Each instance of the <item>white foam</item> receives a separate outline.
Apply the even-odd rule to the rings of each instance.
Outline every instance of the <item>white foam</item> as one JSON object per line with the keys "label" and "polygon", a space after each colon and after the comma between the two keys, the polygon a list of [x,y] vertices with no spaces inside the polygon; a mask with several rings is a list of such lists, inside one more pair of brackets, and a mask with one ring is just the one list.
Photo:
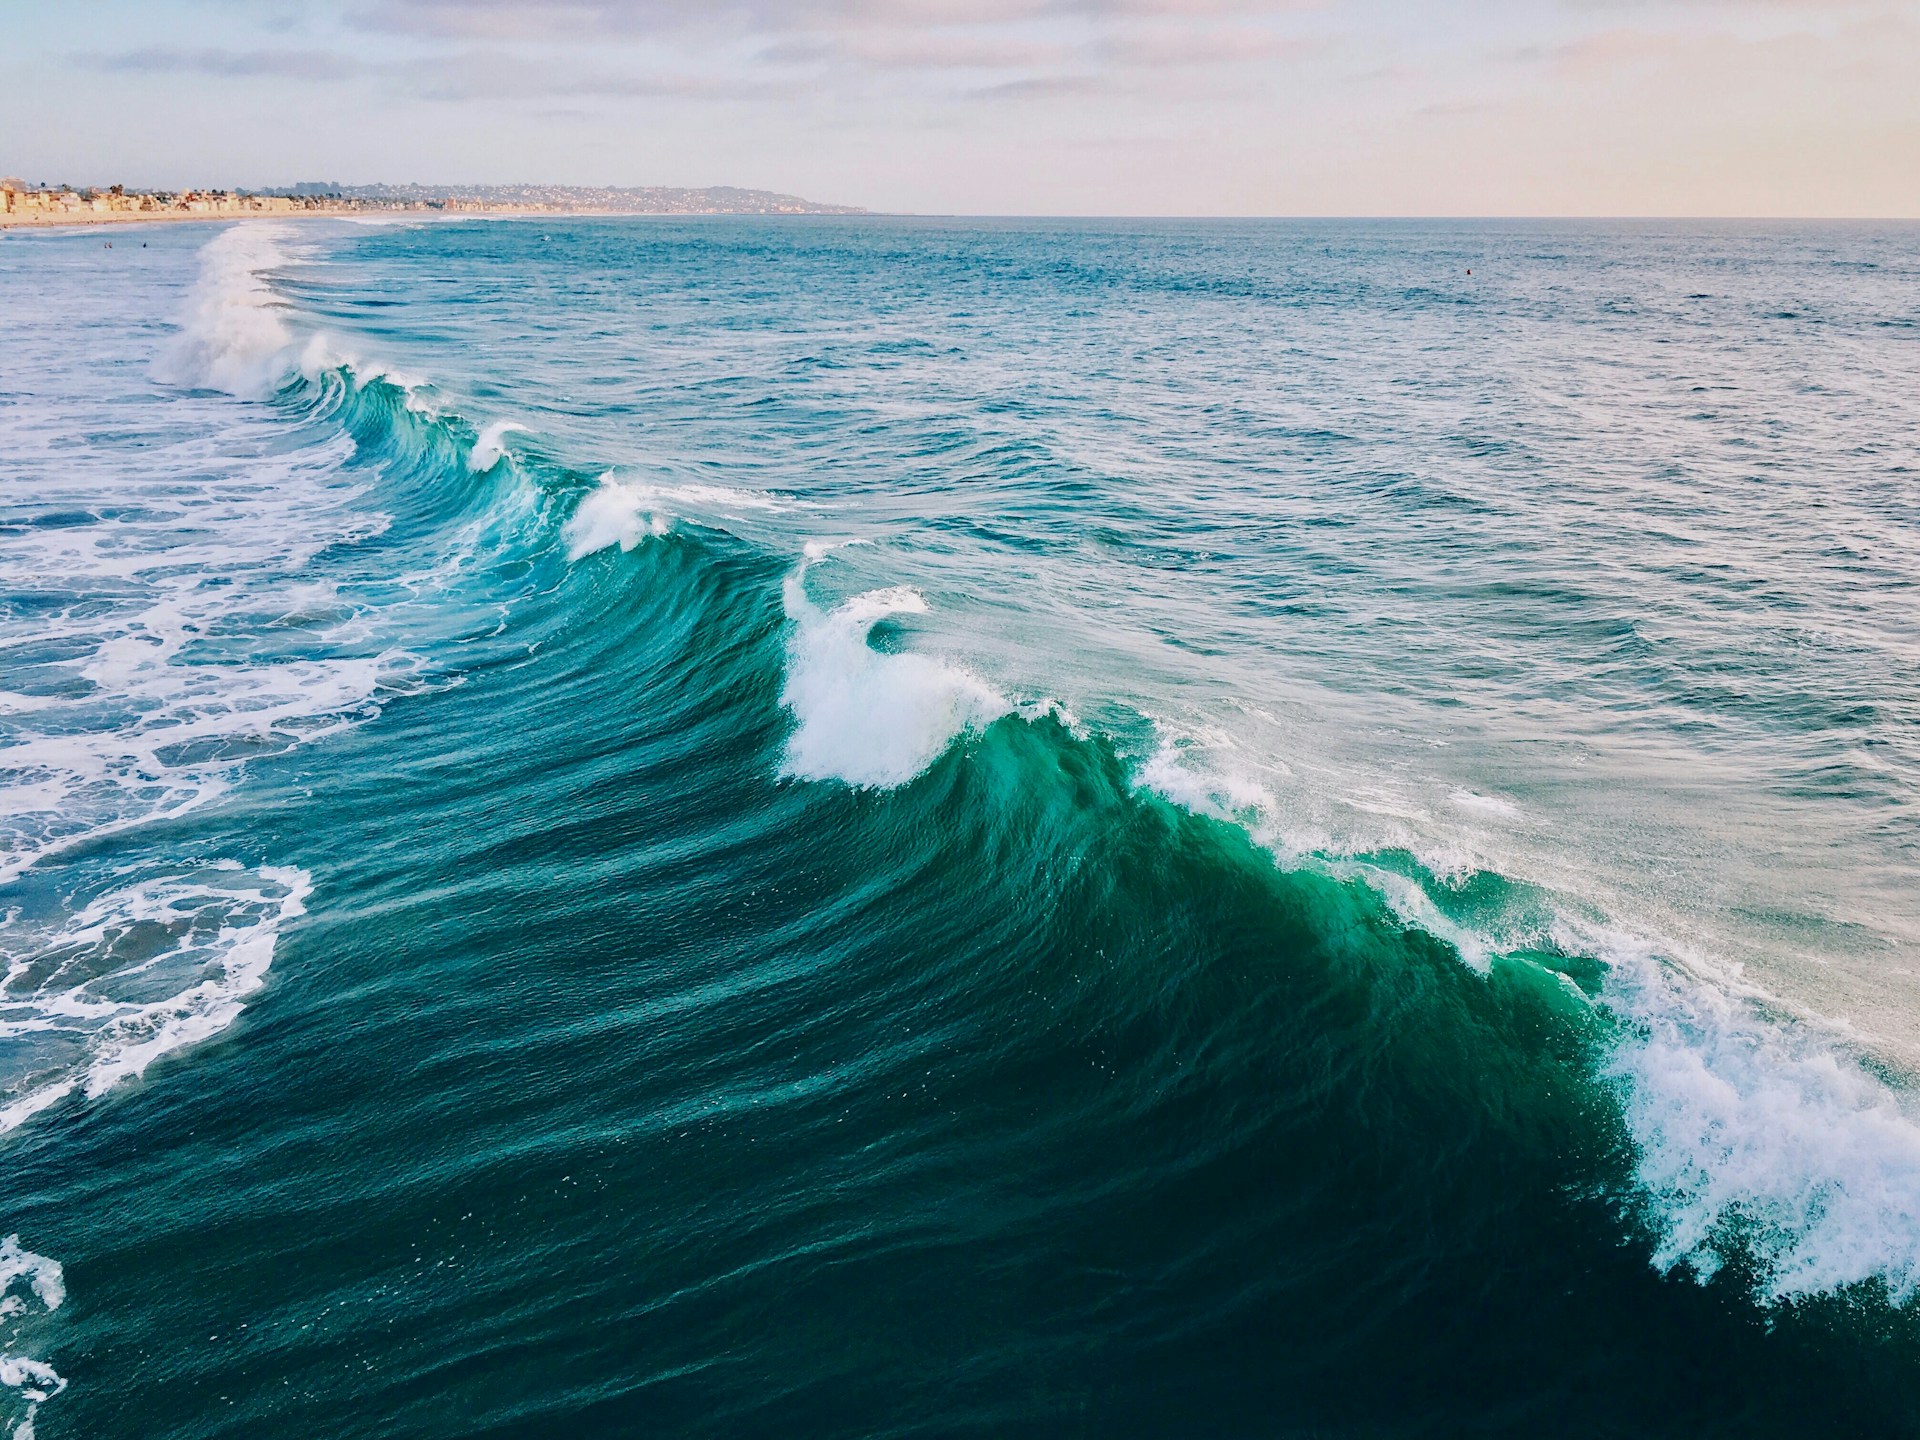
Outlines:
{"label": "white foam", "polygon": [[785,609],[791,625],[782,701],[798,722],[786,748],[787,774],[811,780],[838,779],[859,787],[889,788],[907,782],[925,770],[962,733],[980,730],[1012,709],[1008,701],[969,671],[924,655],[879,653],[867,641],[872,627],[887,615],[925,613],[928,604],[918,592],[905,586],[866,592],[829,611],[820,609],[806,596],[806,562],[785,582]]}
{"label": "white foam", "polygon": [[782,509],[785,503],[781,498],[766,492],[691,482],[647,484],[637,488],[656,499],[656,503],[676,504],[690,509],[722,515],[738,515],[750,512]]}
{"label": "white foam", "polygon": [[46,928],[15,921],[0,933],[0,959],[7,971],[0,983],[0,1040],[15,1069],[4,1076],[7,1102],[0,1110],[0,1132],[8,1131],[77,1090],[91,1098],[140,1075],[158,1058],[215,1036],[230,1025],[268,973],[280,928],[303,912],[312,885],[306,872],[285,866],[247,870],[228,862],[178,871],[112,889]]}
{"label": "white foam", "polygon": [[60,1263],[22,1248],[17,1234],[0,1239],[0,1318],[9,1328],[0,1353],[0,1389],[11,1393],[0,1399],[0,1424],[12,1425],[12,1440],[32,1440],[38,1406],[62,1393],[68,1384],[49,1363],[16,1352],[23,1323],[59,1309],[67,1297]]}
{"label": "white foam", "polygon": [[1416,880],[1380,866],[1352,860],[1329,860],[1325,868],[1338,878],[1363,883],[1380,895],[1400,923],[1450,944],[1468,969],[1484,976],[1490,974],[1497,941],[1453,920],[1438,906],[1425,888]]}
{"label": "white foam", "polygon": [[1485,815],[1516,816],[1521,812],[1514,802],[1501,797],[1486,795],[1464,789],[1455,789],[1449,795],[1450,801],[1459,808]]}
{"label": "white foam", "polygon": [[[1158,749],[1135,774],[1134,783],[1192,812],[1220,819],[1243,821],[1257,836],[1268,829],[1263,819],[1275,809],[1274,795],[1268,787],[1242,770],[1218,764],[1218,750],[1207,751],[1187,738],[1163,734]],[[1216,745],[1231,746],[1223,737],[1216,737]]]}
{"label": "white foam", "polygon": [[197,808],[225,792],[236,763],[319,738],[370,715],[380,686],[408,662],[398,654],[211,665],[188,663],[183,653],[201,636],[224,623],[271,613],[272,600],[237,587],[203,588],[194,576],[166,578],[144,610],[104,617],[97,628],[74,626],[69,638],[93,648],[65,665],[92,687],[30,711],[31,722],[12,725],[12,742],[0,746],[0,787],[9,799],[0,832],[0,884],[73,844]]}
{"label": "white foam", "polygon": [[839,549],[865,545],[870,543],[865,537],[850,537],[837,539],[819,538],[809,539],[803,542],[803,558],[808,564],[823,559],[834,551]]}
{"label": "white foam", "polygon": [[[379,359],[369,358],[344,347],[336,336],[320,330],[309,337],[291,368],[310,383],[317,383],[330,374],[341,374],[357,393],[377,382],[383,382],[402,392],[404,405],[407,410],[431,421],[441,413],[433,398],[435,388],[431,381]],[[525,428],[510,424],[509,429]]]}
{"label": "white foam", "polygon": [[266,272],[286,266],[290,260],[280,244],[290,233],[283,225],[232,225],[201,250],[201,272],[180,318],[180,331],[155,360],[151,372],[163,383],[192,388],[214,389],[245,398],[262,398],[273,393],[291,370],[288,354],[293,337],[283,317],[284,306],[265,279]]}
{"label": "white foam", "polygon": [[1363,883],[1378,893],[1401,922],[1450,943],[1468,967],[1483,975],[1491,969],[1492,953],[1484,938],[1451,920],[1417,882],[1399,873],[1343,855],[1326,853],[1324,836],[1317,846],[1287,834],[1281,822],[1279,803],[1269,787],[1242,768],[1223,763],[1223,753],[1235,749],[1229,737],[1214,732],[1205,744],[1193,743],[1189,737],[1167,738],[1134,776],[1134,784],[1192,812],[1241,825],[1255,841],[1288,865],[1304,865],[1343,880]]}
{"label": "white foam", "polygon": [[[206,249],[173,362],[204,367],[180,388],[124,388],[127,333],[97,323],[23,341],[12,405],[0,406],[0,447],[16,472],[23,517],[60,519],[0,528],[0,576],[24,603],[0,620],[0,887],[0,1047],[0,1133],[72,1096],[101,1094],[228,1027],[265,978],[279,931],[305,902],[302,871],[184,863],[130,841],[91,855],[96,843],[205,806],[228,793],[253,759],[280,754],[368,719],[422,662],[378,638],[389,602],[356,597],[315,573],[319,555],[380,533],[388,520],[365,506],[366,475],[342,467],[356,447],[346,433],[299,434],[280,411],[200,393],[217,379],[242,389],[240,370],[280,343],[251,345],[245,311],[272,256],[267,227],[221,232]],[[91,318],[140,309],[142,275],[118,270],[60,298],[67,310]],[[104,403],[125,435],[92,444]],[[230,316],[217,303],[228,280],[242,293]]]}
{"label": "white foam", "polygon": [[66,1299],[63,1270],[58,1262],[26,1250],[21,1246],[17,1235],[8,1235],[0,1244],[0,1296],[5,1298],[0,1307],[8,1313],[18,1313],[25,1308],[23,1301],[12,1293],[16,1280],[25,1279],[33,1295],[47,1311],[59,1309]]}
{"label": "white foam", "polygon": [[571,562],[617,545],[624,552],[632,550],[648,538],[668,534],[675,514],[689,514],[705,517],[734,518],[750,512],[779,509],[783,501],[764,492],[698,483],[651,482],[621,478],[609,471],[581,501],[563,529]]}
{"label": "white foam", "polygon": [[[72,447],[71,438],[97,422],[98,396],[78,361],[48,370],[34,402],[16,407],[4,436],[37,504],[98,516],[91,523],[13,528],[0,538],[0,570],[22,591],[45,592],[50,600],[22,623],[0,624],[0,652],[10,683],[0,744],[0,884],[72,845],[196,808],[224,792],[239,762],[321,736],[373,712],[377,691],[415,662],[396,652],[368,654],[363,608],[315,595],[306,567],[322,550],[379,533],[388,521],[360,505],[363,483],[340,468],[355,448],[346,434],[289,454],[272,419],[178,392],[139,397],[161,442],[141,449],[136,469],[114,452]],[[244,389],[245,371],[284,351],[280,322],[260,274],[280,259],[274,226],[224,230],[207,245],[180,334],[156,367],[182,366],[182,383]],[[287,622],[320,610],[332,618],[300,622],[313,636],[298,659],[283,654]],[[249,311],[272,323],[255,337]]]}
{"label": "white foam", "polygon": [[529,427],[512,421],[496,421],[485,426],[479,433],[467,461],[469,471],[478,474],[491,470],[505,455],[504,438],[511,433],[526,433]]}
{"label": "white foam", "polygon": [[666,534],[671,525],[667,516],[652,512],[653,496],[646,488],[627,485],[608,474],[583,498],[562,530],[567,543],[570,562],[616,545],[624,552],[631,551],[648,537]]}
{"label": "white foam", "polygon": [[1609,1063],[1638,1153],[1637,1174],[1658,1239],[1653,1260],[1664,1271],[1683,1267],[1705,1281],[1741,1252],[1757,1263],[1761,1293],[1772,1301],[1799,1299],[1877,1279],[1898,1302],[1920,1294],[1920,1126],[1895,1090],[1863,1069],[1839,1038],[1779,1014],[1769,998],[1729,977],[1701,977],[1658,957],[1652,945],[1631,936],[1580,937],[1608,963],[1601,999],[1630,1026]]}

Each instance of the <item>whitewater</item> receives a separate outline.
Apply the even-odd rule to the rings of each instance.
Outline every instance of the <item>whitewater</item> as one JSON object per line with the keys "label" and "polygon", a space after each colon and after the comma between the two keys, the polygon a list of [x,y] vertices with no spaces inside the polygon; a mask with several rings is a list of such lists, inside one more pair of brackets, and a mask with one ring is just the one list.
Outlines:
{"label": "whitewater", "polygon": [[1049,1432],[1181,1433],[1204,1395],[1219,1433],[1804,1433],[1821,1424],[1912,1434],[1920,1385],[1920,859],[1919,400],[1911,227],[638,221],[183,226],[110,251],[81,234],[5,238],[0,288],[64,318],[14,331],[0,357],[0,794],[0,1174],[0,1389],[12,1435],[360,1434]]}

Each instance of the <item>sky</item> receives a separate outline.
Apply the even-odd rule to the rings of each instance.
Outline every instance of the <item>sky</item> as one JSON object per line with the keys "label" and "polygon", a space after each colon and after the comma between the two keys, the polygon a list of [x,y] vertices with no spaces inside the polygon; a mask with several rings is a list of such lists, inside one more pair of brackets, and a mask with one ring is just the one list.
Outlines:
{"label": "sky", "polygon": [[951,0],[0,0],[0,174],[78,185],[277,187],[297,181],[741,185],[891,211],[962,214],[1920,216],[1920,0]]}

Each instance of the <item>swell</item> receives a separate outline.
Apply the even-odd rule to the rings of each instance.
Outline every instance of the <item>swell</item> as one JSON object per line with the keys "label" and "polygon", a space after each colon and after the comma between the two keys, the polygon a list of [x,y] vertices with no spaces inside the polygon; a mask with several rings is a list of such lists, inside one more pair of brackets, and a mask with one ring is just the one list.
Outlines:
{"label": "swell", "polygon": [[[661,704],[663,673],[697,665],[720,694],[773,714],[777,749],[757,752],[751,768],[858,793],[921,792],[957,787],[957,776],[984,767],[998,786],[1030,796],[1058,792],[1066,779],[1078,812],[1034,838],[1068,872],[1088,862],[1077,831],[1139,830],[1139,813],[1171,811],[1186,818],[1166,830],[1167,862],[1190,874],[1198,891],[1241,882],[1198,861],[1174,857],[1224,825],[1251,846],[1223,848],[1217,839],[1196,848],[1237,867],[1256,861],[1315,897],[1307,929],[1407,935],[1423,957],[1442,956],[1464,976],[1467,990],[1506,1015],[1496,1037],[1458,1010],[1426,1018],[1474,1038],[1455,1054],[1462,1075],[1483,1074],[1494,1053],[1515,1057],[1513,1075],[1526,1077],[1496,1107],[1558,1118],[1525,1124],[1549,1153],[1569,1142],[1594,1167],[1562,1182],[1601,1194],[1659,1272],[1726,1281],[1766,1304],[1801,1303],[1822,1295],[1906,1303],[1920,1283],[1920,1252],[1908,1217],[1920,1212],[1920,1132],[1904,1108],[1902,1090],[1879,1077],[1845,1038],[1698,958],[1596,915],[1576,900],[1489,872],[1454,874],[1405,853],[1320,854],[1288,844],[1276,816],[1228,777],[1195,773],[1169,748],[1143,753],[1039,700],[1014,702],[983,679],[896,642],[877,647],[868,633],[891,616],[924,610],[927,601],[911,590],[885,588],[831,604],[814,598],[808,576],[832,548],[811,543],[798,563],[700,527],[651,548],[643,572],[617,569],[635,562],[606,555],[582,567],[593,575],[590,595],[568,592],[567,644],[608,636],[658,638],[645,648],[636,704]],[[978,854],[929,853],[926,837],[939,832],[998,836],[1004,822],[957,824],[958,802],[924,797],[919,804],[946,817],[875,844],[872,835],[821,833],[822,840],[893,858],[869,877],[863,924],[896,903],[918,918],[926,884],[916,871],[960,862],[997,876],[1016,893],[994,902],[1031,924],[1046,912],[1013,878],[1031,869],[983,842]],[[725,599],[692,577],[717,567],[762,589],[785,565],[779,614],[739,594]],[[728,724],[767,734],[734,708],[731,719],[680,720],[706,764],[738,751],[715,738]],[[1541,1098],[1577,1091],[1580,1137],[1547,1138],[1566,1113]],[[777,645],[772,678],[729,678],[720,656],[761,665]],[[1547,1027],[1564,1037],[1550,1064],[1519,1039]],[[710,817],[718,833],[754,829],[761,821]],[[1404,1018],[1376,1017],[1375,1045],[1405,1026]],[[625,584],[647,596],[645,617],[626,613]],[[632,672],[633,657],[609,654],[609,669]],[[690,886],[721,883],[705,870],[689,877]],[[720,604],[725,620],[693,618]]]}
{"label": "swell", "polygon": [[[503,585],[520,598],[562,590],[571,608],[520,615],[512,632],[598,656],[633,684],[642,704],[663,705],[663,677],[690,663],[721,673],[717,658],[778,643],[778,707],[788,718],[779,753],[759,766],[795,779],[879,791],[918,784],[944,753],[980,758],[1016,730],[1044,732],[1050,747],[1088,745],[1123,767],[1132,803],[1167,805],[1245,830],[1267,862],[1293,881],[1330,884],[1389,923],[1437,944],[1484,985],[1538,990],[1585,1036],[1582,1085],[1624,1124],[1634,1169],[1615,1195],[1661,1268],[1711,1280],[1731,1266],[1758,1297],[1780,1302],[1867,1286],[1902,1302],[1920,1285],[1920,1254],[1906,1217],[1920,1213],[1920,1136],[1895,1091],[1874,1078],[1838,1037],[1783,1017],[1767,996],[1588,911],[1579,902],[1492,874],[1444,875],[1410,854],[1324,854],[1292,844],[1261,795],[1224,776],[1195,770],[1173,746],[1141,754],[1128,741],[1060,726],[1043,699],[1015,705],[984,679],[904,647],[876,648],[869,633],[892,616],[926,609],[917,591],[883,587],[832,604],[814,599],[808,577],[833,548],[810,541],[800,562],[755,551],[750,570],[783,575],[780,617],[760,613],[729,635],[696,618],[716,601],[692,580],[741,546],[716,522],[676,529],[674,513],[776,503],[752,492],[668,485],[569,468],[515,421],[474,422],[442,404],[430,384],[341,358],[312,339],[273,400],[305,425],[347,433],[394,523],[372,543],[458,569],[480,592]],[[617,559],[645,546],[676,578],[628,581],[646,594],[647,618],[626,612]],[[683,726],[703,764],[726,750],[712,716]],[[587,707],[575,717],[573,739],[592,749]],[[1054,754],[1041,770],[1070,769]],[[647,636],[637,655],[624,641]]]}
{"label": "swell", "polygon": [[[1288,845],[1256,793],[1114,733],[1087,728],[875,629],[932,603],[896,586],[825,600],[825,549],[793,555],[735,538],[714,515],[767,497],[704,494],[568,466],[536,434],[465,418],[426,384],[308,346],[259,402],[287,420],[286,445],[325,455],[344,436],[384,526],[352,538],[362,598],[421,658],[415,684],[363,724],[328,732],[325,768],[259,761],[241,814],[314,790],[335,829],[313,840],[313,912],[283,937],[287,1014],[251,1039],[277,1079],[265,1098],[240,1046],[73,1138],[99,1173],[148,1133],[211,1137],[137,1162],[178,1205],[139,1231],[87,1239],[87,1273],[129,1272],[154,1252],[205,1257],[131,1343],[158,1348],[218,1283],[282,1326],[271,1390],[256,1363],[208,1348],[178,1358],[185,1404],[160,1427],[315,1425],[339,1434],[446,1433],[446,1386],[495,1368],[498,1424],[592,1412],[617,1427],[679,1414],[692,1434],[774,1428],[832,1397],[905,1396],[946,1405],[955,1429],[1150,1416],[1169,1369],[1217,1378],[1225,1431],[1273,1414],[1418,1425],[1420,1386],[1498,1392],[1509,1366],[1553,1376],[1550,1401],[1680,1431],[1709,1414],[1687,1362],[1739,1354],[1760,1378],[1743,1402],[1758,1427],[1788,1434],[1820,1423],[1807,1367],[1770,1374],[1758,1340],[1722,1302],[1763,1299],[1787,1331],[1806,1313],[1848,1335],[1900,1332],[1914,1283],[1915,1133],[1894,1097],[1837,1044],[1743,991],[1501,875],[1444,876],[1409,854],[1315,855]],[[164,1160],[228,1145],[243,1163],[160,1177]],[[346,1352],[378,1360],[344,1404],[325,1380]],[[1086,1401],[1096,1353],[1136,1373]],[[1230,1366],[1246,1332],[1262,1336],[1258,1380]],[[1406,1395],[1373,1384],[1384,1354],[1413,1376]],[[906,1338],[885,1355],[843,1343],[880,1327]],[[420,1236],[455,1270],[422,1281]],[[1485,1408],[1488,1428],[1554,1420]],[[1017,1335],[1031,1346],[970,1346],[966,1335]]]}
{"label": "swell", "polygon": [[[462,670],[484,662],[541,541],[544,494],[505,462],[513,426],[479,428],[435,405],[430,386],[338,355],[281,300],[272,277],[297,261],[284,230],[234,228],[206,246],[173,335],[150,366],[163,389],[144,413],[157,439],[133,476],[51,472],[47,492],[60,528],[8,526],[10,598],[38,598],[54,623],[8,630],[7,744],[0,761],[8,808],[0,881],[9,891],[0,912],[0,1131],[41,1130],[230,1029],[266,983],[281,946],[313,894],[313,875],[246,831],[270,762],[353,732],[398,698],[462,684]],[[0,1358],[0,1419],[24,1435],[65,1382],[45,1361],[12,1352]],[[8,1343],[48,1328],[13,1296],[0,1309],[30,1317],[8,1329]],[[41,424],[53,433],[65,395],[51,389]]]}
{"label": "swell", "polygon": [[543,543],[542,513],[573,478],[554,472],[543,491],[504,463],[510,426],[479,428],[433,404],[429,386],[333,354],[324,336],[302,337],[269,277],[292,260],[274,227],[235,227],[208,245],[175,334],[152,363],[154,377],[230,430],[177,456],[172,441],[145,459],[142,482],[79,498],[56,531],[11,526],[8,533],[58,553],[9,555],[9,581],[54,612],[53,622],[8,632],[7,745],[0,760],[8,811],[0,880],[13,890],[0,931],[3,1133],[78,1093],[93,1097],[227,1028],[264,980],[281,930],[303,912],[311,877],[292,866],[191,853],[171,837],[217,802],[230,804],[259,765],[366,723],[395,698],[460,683],[460,667],[481,661]]}
{"label": "swell", "polygon": [[[1751,1434],[1816,1429],[1834,1361],[1771,1367],[1738,1302],[1762,1276],[1738,1265],[1706,1287],[1663,1285],[1632,1233],[1636,1145],[1605,1079],[1619,1027],[1577,992],[1600,978],[1579,956],[1494,956],[1481,975],[1361,883],[1280,865],[1242,829],[1141,789],[1135,759],[1053,717],[997,719],[892,788],[785,779],[783,560],[717,532],[681,532],[579,562],[518,621],[557,630],[537,655],[338,738],[320,798],[339,819],[308,924],[289,935],[282,1022],[207,1060],[196,1093],[155,1094],[147,1123],[241,1149],[211,1180],[164,1145],[140,1161],[167,1200],[143,1227],[90,1238],[85,1268],[114,1274],[194,1244],[198,1272],[120,1331],[129,1345],[234,1308],[272,1327],[270,1352],[199,1346],[178,1358],[178,1405],[154,1433],[316,1426],[344,1435],[473,1433],[448,1393],[484,1394],[488,1424],[622,1434],[645,1421],[693,1434],[771,1433],[864,1403],[878,1433],[1051,1433],[1074,1417],[1102,1433],[1166,1433],[1202,1386],[1221,1433],[1271,1434],[1273,1421],[1418,1434],[1433,1396],[1478,1433],[1538,1433],[1570,1415],[1618,1414],[1638,1433],[1699,1433],[1724,1397],[1697,1382],[1702,1363],[1739,1364]],[[82,1161],[116,1154],[147,1129],[128,1106],[79,1139]],[[1886,1321],[1831,1307],[1814,1317],[1852,1343]],[[372,1359],[344,1398],[324,1382],[341,1353]],[[1776,1325],[1803,1340],[1819,1328],[1787,1306]],[[250,1064],[275,1074],[270,1097],[245,1083]],[[217,1182],[218,1228],[197,1202]]]}

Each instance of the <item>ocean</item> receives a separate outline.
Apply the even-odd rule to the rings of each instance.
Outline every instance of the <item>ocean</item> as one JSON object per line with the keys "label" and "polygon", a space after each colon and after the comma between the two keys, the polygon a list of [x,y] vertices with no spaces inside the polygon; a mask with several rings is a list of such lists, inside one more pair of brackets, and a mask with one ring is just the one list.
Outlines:
{"label": "ocean", "polygon": [[1283,1437],[1920,1435],[1920,228],[1870,224],[554,218],[151,226],[0,236],[0,1434],[61,1437]]}

